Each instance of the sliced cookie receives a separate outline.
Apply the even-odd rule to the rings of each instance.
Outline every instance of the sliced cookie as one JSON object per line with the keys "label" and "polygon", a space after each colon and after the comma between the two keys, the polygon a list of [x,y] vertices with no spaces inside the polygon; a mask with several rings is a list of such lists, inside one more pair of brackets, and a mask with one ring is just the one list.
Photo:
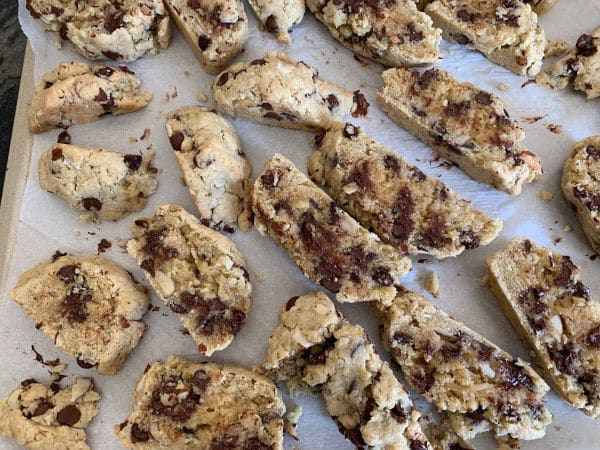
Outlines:
{"label": "sliced cookie", "polygon": [[387,66],[410,66],[431,64],[439,61],[441,57],[438,47],[441,39],[441,31],[433,26],[431,19],[425,14],[419,11],[413,0],[379,0],[365,1],[343,0],[306,0],[307,6],[317,19],[324,24],[335,39],[355,53],[367,57]]}
{"label": "sliced cookie", "polygon": [[286,43],[290,43],[289,33],[292,27],[300,23],[304,17],[305,9],[305,0],[249,0],[250,5],[266,31],[277,35],[277,39],[282,42]]}
{"label": "sliced cookie", "polygon": [[160,205],[153,216],[135,220],[131,227],[134,237],[127,242],[127,250],[145,272],[147,278],[163,301],[179,318],[197,344],[199,352],[209,356],[216,351],[226,348],[244,325],[251,303],[251,287],[244,257],[230,240],[200,223],[198,219],[177,205]]}
{"label": "sliced cookie", "polygon": [[519,237],[509,242],[507,248],[487,258],[487,266],[491,289],[505,313],[517,331],[530,345],[545,376],[565,401],[590,416],[600,419],[600,303],[591,299],[589,289],[579,281],[579,270],[569,257],[535,245],[531,240]]}
{"label": "sliced cookie", "polygon": [[89,59],[96,60],[108,59],[122,61],[133,61],[145,55],[154,55],[169,45],[171,34],[169,17],[162,0],[97,0],[90,2],[55,0],[26,0],[26,7],[32,17],[40,20],[44,23],[46,30],[53,32],[58,43],[69,41],[77,52]]}
{"label": "sliced cookie", "polygon": [[543,173],[540,159],[521,144],[525,136],[523,130],[510,118],[503,102],[497,97],[466,82],[461,82],[444,70],[436,68],[420,73],[407,69],[388,69],[383,73],[384,85],[377,93],[377,102],[393,121],[430,146],[440,155],[454,163],[471,178],[513,195],[520,194],[523,184],[539,179]]}
{"label": "sliced cookie", "polygon": [[238,225],[242,230],[247,230],[252,226],[251,209],[249,198],[252,187],[251,167],[242,150],[240,141],[234,128],[229,122],[220,116],[201,107],[184,107],[167,114],[166,127],[170,142],[187,186],[199,211],[199,218],[204,225],[232,233]]}
{"label": "sliced cookie", "polygon": [[166,363],[156,362],[150,363],[137,383],[133,395],[133,410],[124,422],[115,426],[115,432],[126,449],[264,449],[281,450],[283,446],[283,434],[285,406],[274,383],[266,377],[244,368],[207,362],[198,363],[170,355]]}
{"label": "sliced cookie", "polygon": [[54,70],[45,74],[36,89],[29,106],[29,122],[30,130],[34,133],[40,133],[56,128],[65,128],[71,125],[96,121],[102,116],[108,114],[118,115],[133,112],[143,108],[151,101],[152,94],[148,92],[140,92],[140,80],[128,69],[124,66],[117,68],[102,66],[93,67],[87,64],[74,62],[70,63],[63,62]]}
{"label": "sliced cookie", "polygon": [[359,448],[432,449],[419,424],[420,414],[387,363],[381,360],[365,331],[361,326],[351,324],[344,319],[329,299],[322,293],[316,292],[299,297],[292,297],[280,310],[279,323],[270,339],[264,366],[278,381],[286,381],[290,387],[321,392],[328,411],[335,420],[344,436]]}
{"label": "sliced cookie", "polygon": [[222,71],[235,56],[242,51],[248,40],[248,21],[242,0],[165,0],[165,3],[179,30],[185,38],[203,67],[205,71],[214,75]]}
{"label": "sliced cookie", "polygon": [[312,179],[326,188],[334,199],[366,228],[375,232],[385,241],[404,253],[426,253],[438,258],[457,256],[465,250],[488,244],[497,236],[503,226],[500,220],[493,220],[483,213],[473,208],[470,203],[448,188],[440,181],[432,179],[390,149],[368,137],[362,129],[350,124],[338,124],[325,134],[317,136],[317,148],[309,160],[309,174]]}
{"label": "sliced cookie", "polygon": [[78,211],[91,213],[104,220],[118,220],[131,212],[143,210],[148,201],[148,197],[154,193],[157,187],[156,174],[157,170],[151,165],[154,152],[145,157],[135,154],[123,154],[105,150],[85,148],[68,144],[55,144],[40,157],[38,164],[38,171],[40,186],[44,190],[57,195],[67,202],[70,207]]}
{"label": "sliced cookie", "polygon": [[96,391],[92,380],[82,378],[78,378],[73,384],[65,388],[61,388],[58,384],[53,383],[49,386],[39,383],[32,379],[23,380],[19,387],[6,398],[0,400],[0,435],[13,440],[19,445],[32,450],[90,450],[86,442],[86,434],[85,430],[97,414],[100,394]]}
{"label": "sliced cookie", "polygon": [[358,222],[345,212],[324,192],[313,183],[288,160],[276,153],[266,164],[261,175],[256,179],[252,196],[255,224],[259,232],[268,234],[282,247],[286,249],[307,277],[333,292],[339,302],[356,302],[391,299],[395,294],[394,283],[411,269],[411,261],[391,246],[381,243],[378,237],[361,226]]}
{"label": "sliced cookie", "polygon": [[318,71],[302,62],[294,61],[282,53],[271,52],[261,59],[234,64],[215,78],[212,88],[215,107],[222,114],[241,118],[262,124],[302,130],[326,128],[351,112],[354,117],[366,116],[369,104],[359,90],[353,93],[342,87],[318,78]]}

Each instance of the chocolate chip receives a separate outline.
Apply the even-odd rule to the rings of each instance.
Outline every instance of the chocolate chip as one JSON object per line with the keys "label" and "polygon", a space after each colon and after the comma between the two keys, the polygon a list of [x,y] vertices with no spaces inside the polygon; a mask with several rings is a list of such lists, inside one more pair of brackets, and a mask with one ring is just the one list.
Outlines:
{"label": "chocolate chip", "polygon": [[273,15],[269,15],[271,16],[268,16],[265,22],[265,27],[268,32],[273,33],[277,33],[279,32],[279,28],[276,19]]}
{"label": "chocolate chip", "polygon": [[412,197],[412,193],[410,187],[407,185],[403,185],[396,195],[396,200],[392,209],[392,213],[395,216],[392,225],[391,233],[398,241],[408,241],[408,240],[415,228],[415,224],[411,217],[415,209],[415,203]]}
{"label": "chocolate chip", "polygon": [[440,248],[451,243],[451,239],[447,236],[445,234],[447,230],[446,223],[446,219],[444,213],[433,213],[426,221],[428,227],[423,233],[422,239],[424,244],[430,248]]}
{"label": "chocolate chip", "polygon": [[504,385],[508,389],[514,389],[522,387],[526,387],[528,389],[533,390],[534,387],[533,382],[529,375],[526,374],[523,368],[517,365],[514,361],[510,361],[506,359],[501,359],[500,362],[499,373]]}
{"label": "chocolate chip", "polygon": [[250,65],[266,65],[266,63],[267,63],[265,59],[259,58],[261,59],[256,59],[252,61],[251,61]]}
{"label": "chocolate chip", "polygon": [[82,200],[82,203],[85,210],[90,211],[92,210],[99,211],[102,209],[102,203],[97,199],[93,197],[87,197]]}
{"label": "chocolate chip", "polygon": [[83,288],[78,289],[69,293],[61,303],[61,314],[66,317],[69,321],[74,322],[82,323],[86,321],[88,316],[87,311],[86,303],[92,299],[92,295],[90,291]]}
{"label": "chocolate chip", "polygon": [[142,429],[137,423],[133,423],[130,432],[131,439],[132,443],[145,442],[149,440],[151,436],[150,432],[147,431]]}
{"label": "chocolate chip", "polygon": [[96,363],[90,363],[82,359],[78,358],[76,358],[76,361],[80,368],[89,369],[94,367],[98,364]]}
{"label": "chocolate chip", "polygon": [[590,57],[596,54],[598,49],[597,45],[594,42],[594,38],[590,35],[586,34],[582,34],[577,40],[576,44],[577,54],[586,57]]}
{"label": "chocolate chip", "polygon": [[595,160],[600,160],[600,147],[598,147],[594,145],[588,145],[585,150],[587,154],[587,158],[591,158]]}
{"label": "chocolate chip", "polygon": [[531,252],[532,248],[532,244],[530,240],[526,239],[527,240],[524,240],[523,244],[525,252],[525,253],[529,254]]}
{"label": "chocolate chip", "polygon": [[359,132],[359,128],[354,126],[354,125],[347,123],[345,124],[343,131],[343,136],[350,139],[353,137],[358,136]]}
{"label": "chocolate chip", "polygon": [[119,65],[119,68],[121,71],[130,75],[136,75],[134,74],[136,73],[131,70],[125,65]]}
{"label": "chocolate chip", "polygon": [[473,22],[480,16],[476,13],[471,13],[466,9],[462,8],[457,11],[457,16],[461,21],[466,22]]}
{"label": "chocolate chip", "polygon": [[35,19],[40,19],[41,17],[41,13],[34,9],[34,8],[31,4],[31,0],[27,0],[26,3],[26,8],[29,12],[31,16]]}
{"label": "chocolate chip", "polygon": [[317,147],[320,147],[327,133],[325,129],[321,130],[315,135],[315,143]]}
{"label": "chocolate chip", "polygon": [[124,9],[120,9],[113,12],[107,14],[105,13],[104,26],[107,31],[112,34],[116,30],[125,26],[124,17],[127,11]]}
{"label": "chocolate chip", "polygon": [[37,382],[35,379],[31,378],[29,379],[24,380],[20,383],[23,388],[27,387],[32,384],[37,383]]}
{"label": "chocolate chip", "polygon": [[141,165],[142,161],[142,156],[140,155],[129,154],[124,156],[124,161],[130,170],[135,171],[139,169]]}
{"label": "chocolate chip", "polygon": [[364,190],[368,190],[372,188],[372,183],[370,179],[369,166],[368,161],[364,160],[356,166],[346,180],[346,184],[354,183]]}
{"label": "chocolate chip", "polygon": [[210,378],[204,370],[200,369],[193,374],[194,375],[190,378],[190,382],[201,391],[205,391],[210,382]]}
{"label": "chocolate chip", "polygon": [[257,437],[252,437],[247,440],[244,446],[244,450],[274,450],[274,447],[271,445],[265,444]]}
{"label": "chocolate chip", "polygon": [[364,448],[366,445],[359,427],[356,427],[352,429],[347,429],[339,425],[340,429],[346,438],[356,446],[360,449]]}
{"label": "chocolate chip", "polygon": [[68,265],[62,267],[57,271],[57,275],[60,280],[67,284],[72,283],[75,281],[80,268],[79,265]]}
{"label": "chocolate chip", "polygon": [[219,86],[223,86],[228,81],[230,76],[229,72],[224,72],[219,78],[217,81],[216,85]]}
{"label": "chocolate chip", "polygon": [[325,364],[326,361],[327,351],[334,347],[335,343],[335,338],[332,336],[322,343],[313,346],[307,349],[303,353],[303,357],[309,365],[316,365]]}
{"label": "chocolate chip", "polygon": [[266,102],[265,103],[261,103],[259,106],[264,109],[268,111],[272,111],[273,109],[272,105],[270,103]]}
{"label": "chocolate chip", "polygon": [[97,252],[99,253],[103,253],[105,252],[112,247],[112,243],[106,239],[103,238],[98,244],[97,247]]}
{"label": "chocolate chip", "polygon": [[435,380],[433,374],[426,370],[422,373],[418,374],[412,377],[412,383],[419,392],[422,393],[428,392],[433,385]]}
{"label": "chocolate chip", "polygon": [[110,67],[106,66],[100,68],[95,71],[95,75],[101,78],[110,78],[114,72],[114,70]]}
{"label": "chocolate chip", "polygon": [[115,109],[116,107],[112,94],[108,97],[106,93],[102,88],[99,88],[99,90],[98,94],[94,97],[94,101],[96,101],[100,103],[105,111],[109,112]]}
{"label": "chocolate chip", "polygon": [[372,275],[372,279],[377,283],[383,286],[391,286],[394,281],[390,273],[390,269],[386,267],[380,267],[375,269]]}
{"label": "chocolate chip", "polygon": [[471,43],[472,41],[466,36],[462,34],[452,34],[451,37],[458,43],[462,45],[467,45]]}
{"label": "chocolate chip", "polygon": [[484,421],[485,419],[484,411],[482,408],[478,408],[478,409],[465,413],[466,416],[472,424],[478,424]]}
{"label": "chocolate chip", "polygon": [[470,111],[471,107],[471,101],[463,101],[457,103],[453,102],[449,102],[445,109],[446,114],[450,116],[457,117],[466,115]]}
{"label": "chocolate chip", "polygon": [[585,339],[585,341],[586,345],[594,347],[600,349],[600,325],[599,325],[589,331]]}
{"label": "chocolate chip", "polygon": [[264,186],[268,188],[271,188],[276,186],[279,180],[279,175],[280,174],[275,171],[269,171],[267,172],[261,176],[261,181]]}
{"label": "chocolate chip", "polygon": [[207,50],[210,45],[212,41],[211,37],[203,35],[199,35],[198,40],[198,44],[199,48],[203,51]]}
{"label": "chocolate chip", "polygon": [[364,117],[368,114],[368,109],[370,105],[367,101],[365,97],[361,92],[357,90],[353,95],[353,101],[356,108],[354,112],[352,112],[352,116],[356,118],[360,117]]}
{"label": "chocolate chip", "polygon": [[395,332],[393,337],[393,341],[401,345],[412,345],[414,342],[413,337],[407,333],[400,331],[396,331],[398,332]]}
{"label": "chocolate chip", "polygon": [[185,137],[183,133],[178,131],[176,131],[169,137],[170,143],[172,147],[175,151],[180,151],[183,142]]}
{"label": "chocolate chip", "polygon": [[155,274],[155,269],[154,260],[151,258],[144,260],[140,265],[141,268],[152,275],[153,277]]}
{"label": "chocolate chip", "polygon": [[[58,136],[57,141],[57,143],[66,144],[71,144],[71,137],[67,130],[63,130]],[[53,149],[53,159],[54,157],[54,151],[57,149]],[[61,157],[62,155],[62,150],[61,152]]]}
{"label": "chocolate chip", "polygon": [[493,348],[482,342],[478,341],[472,341],[471,344],[477,353],[477,355],[478,359],[482,360],[486,360],[490,357],[493,352]]}
{"label": "chocolate chip", "polygon": [[563,287],[567,286],[570,282],[573,274],[576,270],[576,267],[572,261],[569,256],[564,256],[562,259],[559,272],[555,276],[554,282],[556,286]]}
{"label": "chocolate chip", "polygon": [[561,344],[546,345],[547,350],[550,357],[555,364],[558,370],[562,373],[571,375],[575,374],[575,367],[576,363],[579,359],[579,351],[573,342],[567,342],[564,346],[558,347]]}
{"label": "chocolate chip", "polygon": [[480,244],[480,237],[472,230],[462,230],[459,236],[459,240],[460,244],[464,246],[468,250],[477,248]]}
{"label": "chocolate chip", "polygon": [[424,442],[416,439],[411,439],[410,442],[410,450],[426,450],[429,448],[427,444],[427,443]]}
{"label": "chocolate chip", "polygon": [[275,112],[271,111],[269,111],[263,115],[263,117],[269,119],[273,119],[279,121],[283,120],[283,117],[279,114]]}
{"label": "chocolate chip", "polygon": [[44,414],[54,406],[51,402],[46,399],[42,399],[32,414],[32,417],[36,417]]}
{"label": "chocolate chip", "polygon": [[391,169],[397,176],[400,172],[400,162],[398,158],[392,155],[388,154],[386,154],[383,159],[383,164],[386,169]]}
{"label": "chocolate chip", "polygon": [[63,157],[63,153],[61,148],[53,148],[52,151],[51,160],[54,161],[61,159]]}
{"label": "chocolate chip", "polygon": [[489,105],[493,102],[492,96],[490,93],[483,91],[478,91],[475,97],[475,101],[479,104],[485,106]]}
{"label": "chocolate chip", "polygon": [[344,253],[346,255],[351,259],[353,265],[359,268],[363,272],[367,270],[368,264],[376,258],[376,254],[369,252],[365,251],[364,249],[357,245],[346,250]]}
{"label": "chocolate chip", "polygon": [[339,106],[339,101],[337,97],[333,94],[329,94],[325,100],[326,103],[329,110],[333,110],[335,108]]}
{"label": "chocolate chip", "polygon": [[285,310],[288,311],[294,306],[299,297],[300,296],[293,296],[295,297],[291,297],[286,303]]}
{"label": "chocolate chip", "polygon": [[152,392],[150,406],[154,414],[166,416],[177,422],[185,422],[191,417],[197,406],[200,397],[192,391],[181,391],[181,389],[177,389],[178,380],[168,380],[166,383],[161,385]]}
{"label": "chocolate chip", "polygon": [[390,411],[391,414],[397,422],[401,423],[405,423],[407,421],[409,414],[402,406],[401,401],[399,401]]}
{"label": "chocolate chip", "polygon": [[119,60],[123,58],[124,57],[120,54],[119,53],[107,50],[105,50],[101,53],[107,58],[113,60]]}
{"label": "chocolate chip", "polygon": [[76,406],[71,404],[66,406],[61,410],[57,414],[56,419],[59,424],[67,426],[73,426],[80,420],[81,416],[81,412]]}
{"label": "chocolate chip", "polygon": [[408,36],[410,42],[419,42],[423,40],[424,36],[422,32],[417,30],[414,22],[410,22],[407,26]]}

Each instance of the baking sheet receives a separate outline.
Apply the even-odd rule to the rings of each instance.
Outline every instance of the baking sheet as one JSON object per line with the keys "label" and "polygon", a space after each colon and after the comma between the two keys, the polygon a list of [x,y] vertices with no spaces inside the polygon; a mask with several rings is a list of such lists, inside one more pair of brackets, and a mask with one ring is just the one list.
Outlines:
{"label": "baking sheet", "polygon": [[[413,257],[414,269],[402,283],[424,294],[419,281],[431,269],[439,276],[442,296],[432,302],[511,353],[529,361],[527,350],[514,333],[489,290],[479,284],[485,273],[484,259],[516,236],[527,236],[539,243],[572,256],[596,299],[600,296],[599,259],[591,261],[592,252],[560,190],[561,167],[575,141],[600,132],[600,100],[590,101],[569,89],[554,92],[532,85],[520,86],[526,81],[475,52],[447,42],[442,43],[443,60],[440,65],[462,80],[471,81],[503,98],[512,117],[520,121],[527,134],[525,145],[540,155],[544,165],[543,180],[525,187],[522,194],[515,199],[471,180],[455,168],[444,168],[429,148],[392,123],[375,105],[375,90],[380,86],[382,66],[368,61],[367,68],[355,60],[352,53],[340,46],[309,13],[291,35],[293,42],[287,47],[257,29],[257,21],[246,3],[251,32],[247,49],[236,60],[252,60],[271,50],[281,50],[318,68],[321,77],[364,92],[371,105],[367,119],[353,121],[374,137],[420,167],[426,173],[439,178],[490,215],[504,220],[504,230],[492,244],[466,253],[455,259],[418,263]],[[134,273],[137,279],[147,285],[141,271],[122,248],[129,236],[129,224],[135,215],[113,223],[85,224],[58,198],[40,190],[37,179],[37,158],[56,140],[59,130],[34,136],[32,146],[16,147],[17,151],[31,152],[31,163],[20,176],[29,178],[24,192],[12,259],[7,268],[6,284],[0,287],[0,337],[4,343],[0,396],[5,397],[21,380],[32,377],[48,382],[48,371],[34,360],[31,344],[48,359],[59,357],[68,364],[64,383],[73,381],[75,376],[92,376],[103,395],[99,414],[88,429],[88,441],[93,449],[120,448],[111,426],[124,420],[131,408],[131,390],[148,361],[166,358],[171,352],[201,361],[193,340],[179,332],[181,324],[154,293],[151,301],[161,309],[144,315],[147,331],[119,374],[108,378],[78,367],[74,360],[56,349],[19,307],[9,299],[8,291],[14,286],[19,274],[37,263],[45,261],[58,249],[79,254],[94,253],[101,238],[112,241],[112,248],[104,255]],[[144,89],[154,92],[154,99],[146,110],[124,116],[106,117],[96,123],[74,126],[69,129],[74,144],[132,153],[152,147],[158,152],[154,163],[160,168],[158,189],[141,215],[148,215],[161,203],[178,203],[191,212],[196,211],[188,191],[179,181],[181,176],[164,130],[164,114],[180,106],[197,104],[196,95],[202,91],[210,97],[211,76],[205,74],[184,40],[176,30],[169,49],[127,65],[142,79]],[[253,231],[230,236],[246,257],[254,289],[253,303],[247,323],[229,348],[213,355],[212,360],[245,365],[260,364],[265,354],[267,341],[276,323],[278,307],[291,296],[317,289],[273,241]],[[279,151],[305,171],[313,135],[309,133],[280,129],[233,120],[256,177],[271,154]],[[543,440],[524,442],[522,449],[599,449],[600,423],[561,402],[555,393],[546,396],[554,418]],[[286,448],[311,449],[344,449],[354,447],[342,438],[319,398],[301,396],[293,399],[305,409],[299,424],[300,442],[286,438]],[[600,16],[600,0],[562,0],[551,12],[539,19],[549,38],[561,38],[573,44],[578,36],[597,27]],[[30,17],[20,0],[20,20],[35,53],[34,80],[63,61],[84,61],[66,44],[62,50],[55,48],[52,36]],[[341,309],[350,321],[362,324],[387,360],[379,341],[377,325],[366,305],[341,305]],[[489,436],[474,441],[478,448],[495,448]],[[413,392],[414,401],[426,414],[431,410],[425,401]],[[543,203],[535,197],[541,191],[550,191],[555,198]],[[147,127],[152,131],[147,141],[130,142],[129,137],[139,138]],[[545,117],[532,124],[522,120],[539,114]],[[0,437],[0,448],[18,448]],[[548,131],[549,124],[560,125],[559,135]],[[499,90],[500,83],[508,86],[508,91]],[[574,230],[563,231],[567,224]]]}

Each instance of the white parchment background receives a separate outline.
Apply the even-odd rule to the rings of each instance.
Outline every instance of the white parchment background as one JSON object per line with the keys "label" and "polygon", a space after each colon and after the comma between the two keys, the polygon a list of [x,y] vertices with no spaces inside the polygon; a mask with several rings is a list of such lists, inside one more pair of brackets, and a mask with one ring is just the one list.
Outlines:
{"label": "white parchment background", "polygon": [[[520,88],[526,80],[492,63],[479,54],[448,42],[442,43],[443,60],[440,65],[462,80],[469,81],[504,98],[510,115],[520,121],[527,134],[525,145],[540,155],[544,165],[543,180],[525,187],[522,194],[515,199],[467,178],[458,170],[439,167],[431,150],[389,120],[375,105],[375,91],[381,84],[382,66],[371,62],[365,68],[354,60],[352,53],[340,46],[309,13],[292,34],[293,42],[287,47],[257,29],[257,23],[247,3],[251,34],[247,49],[236,60],[249,60],[262,56],[267,50],[281,50],[318,68],[323,79],[340,83],[351,90],[362,89],[371,105],[367,119],[355,121],[371,135],[472,201],[475,206],[504,221],[503,233],[490,245],[442,262],[419,263],[413,257],[414,269],[402,282],[422,293],[418,280],[430,269],[440,276],[442,297],[432,302],[514,355],[530,360],[525,346],[519,340],[488,289],[479,284],[485,273],[485,257],[504,247],[510,238],[521,235],[573,257],[595,298],[600,298],[600,259],[590,261],[591,250],[560,190],[561,167],[574,143],[585,137],[600,133],[600,99],[587,102],[584,96],[569,89],[553,92],[531,84]],[[56,249],[77,253],[96,252],[98,242],[104,237],[114,244],[105,255],[125,267],[146,284],[142,272],[121,248],[129,236],[129,224],[134,215],[114,223],[82,224],[64,202],[38,188],[37,159],[56,140],[59,130],[35,136],[29,173],[21,211],[16,249],[5,286],[0,289],[0,338],[3,343],[0,396],[6,396],[21,380],[32,377],[48,382],[47,370],[33,360],[32,343],[48,359],[59,357],[68,364],[66,383],[78,375],[93,376],[102,394],[100,412],[87,431],[93,449],[116,449],[120,447],[111,427],[125,419],[130,409],[132,388],[148,361],[166,358],[171,353],[201,359],[191,338],[180,333],[180,323],[153,293],[152,303],[161,307],[159,312],[148,312],[144,318],[148,330],[118,375],[107,378],[79,368],[73,359],[58,351],[8,295],[19,274],[37,263],[48,260]],[[199,90],[210,96],[211,75],[205,74],[189,48],[176,30],[170,47],[159,54],[128,65],[143,81],[143,87],[155,94],[150,106],[141,112],[118,117],[107,116],[98,122],[69,128],[74,144],[134,153],[151,146],[157,150],[156,164],[160,169],[158,190],[142,213],[148,216],[159,203],[178,203],[194,213],[195,209],[189,193],[179,180],[181,176],[164,130],[164,115],[174,108],[195,103]],[[229,348],[213,356],[215,361],[248,365],[261,363],[269,336],[275,325],[279,306],[290,297],[316,288],[271,240],[252,231],[231,236],[246,256],[254,288],[253,305],[246,325]],[[313,135],[235,120],[235,125],[256,176],[271,153],[281,152],[305,172]],[[523,443],[523,449],[600,449],[600,423],[561,402],[555,393],[546,396],[554,418],[544,439]],[[600,25],[600,0],[561,0],[555,8],[539,20],[548,38],[561,38],[573,45],[578,36]],[[294,400],[305,408],[299,426],[300,442],[286,439],[286,448],[313,449],[344,449],[353,447],[340,436],[319,398],[299,397]],[[29,16],[20,0],[20,21],[36,53],[35,80],[61,61],[82,60],[67,44],[62,50],[55,48],[53,37]],[[347,319],[364,325],[380,349],[377,327],[366,305],[341,305]],[[535,197],[540,190],[554,193],[553,200],[544,204]],[[145,128],[151,129],[150,139],[133,143],[127,138],[141,136]],[[479,448],[493,448],[493,441],[484,437],[475,442]],[[430,411],[426,402],[413,392],[414,400],[425,412]],[[530,125],[521,119],[542,114],[544,119]],[[17,446],[0,437],[0,448],[13,449]],[[560,134],[553,134],[546,127],[550,124],[560,125]],[[497,88],[501,82],[510,88],[505,93]],[[258,272],[265,274],[262,283],[255,278]],[[177,97],[166,100],[166,96],[177,91]],[[569,232],[562,231],[567,224],[574,228]]]}

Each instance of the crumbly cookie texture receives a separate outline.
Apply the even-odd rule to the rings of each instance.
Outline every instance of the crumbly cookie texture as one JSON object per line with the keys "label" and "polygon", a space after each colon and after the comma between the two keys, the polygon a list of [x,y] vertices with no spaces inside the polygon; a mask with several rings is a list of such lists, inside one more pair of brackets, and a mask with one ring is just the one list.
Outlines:
{"label": "crumbly cookie texture", "polygon": [[277,35],[277,39],[282,42],[286,43],[290,43],[289,33],[293,26],[299,24],[303,19],[305,12],[305,0],[249,0],[250,5],[265,29],[269,32]]}
{"label": "crumbly cookie texture", "polygon": [[301,61],[294,61],[282,53],[272,52],[261,59],[234,64],[214,79],[212,90],[215,107],[222,114],[241,118],[266,125],[305,130],[327,128],[344,116],[351,113],[355,117],[366,116],[369,104],[359,91],[352,92],[342,87],[318,78],[318,71]]}
{"label": "crumbly cookie texture", "polygon": [[420,73],[408,69],[396,68],[383,72],[384,85],[377,93],[377,102],[393,121],[433,148],[437,153],[456,164],[461,170],[474,179],[513,195],[520,194],[523,184],[539,179],[543,173],[540,159],[520,143],[525,138],[523,130],[509,116],[502,101],[497,97],[466,82],[460,82],[447,72],[437,68]]}
{"label": "crumbly cookie texture", "polygon": [[149,363],[133,391],[133,410],[124,422],[115,426],[115,431],[123,446],[130,449],[197,449],[202,450],[217,449],[282,449],[285,406],[274,383],[265,376],[244,368],[207,362],[198,363],[170,355],[165,363],[157,362]]}
{"label": "crumbly cookie texture", "polygon": [[203,67],[208,73],[217,74],[223,70],[234,57],[242,51],[248,40],[248,21],[242,0],[165,0],[165,3],[179,30],[185,38]]}
{"label": "crumbly cookie texture", "polygon": [[262,234],[268,234],[282,247],[286,249],[308,278],[320,284],[335,294],[339,302],[356,302],[391,299],[395,294],[394,283],[411,269],[411,261],[391,246],[381,243],[378,237],[361,226],[358,222],[345,212],[324,192],[313,183],[288,160],[276,153],[266,164],[262,173],[255,182],[252,201],[255,214],[255,225]]}
{"label": "crumbly cookie texture", "polygon": [[209,356],[216,351],[226,348],[244,325],[251,303],[251,286],[244,258],[233,242],[224,236],[201,224],[198,219],[177,205],[160,205],[153,216],[135,220],[131,227],[134,236],[127,244],[127,250],[144,271],[148,280],[165,303],[179,318],[197,344],[199,352]]}
{"label": "crumbly cookie texture", "polygon": [[167,115],[166,126],[170,142],[188,188],[198,209],[201,222],[209,227],[231,232],[238,226],[243,230],[248,230],[252,224],[252,216],[249,198],[252,187],[251,167],[242,150],[240,141],[234,128],[228,121],[203,107],[184,107],[171,112]]}
{"label": "crumbly cookie texture", "polygon": [[32,450],[90,450],[86,442],[86,434],[85,429],[98,413],[98,405],[101,395],[96,391],[92,379],[78,378],[73,384],[65,388],[61,388],[58,384],[53,383],[49,386],[39,383],[32,379],[23,380],[19,387],[6,398],[0,400],[0,435],[13,440],[19,445]]}
{"label": "crumbly cookie texture", "polygon": [[544,31],[538,26],[536,13],[532,11],[531,7],[520,0],[436,0],[426,6],[425,11],[433,20],[434,25],[441,28],[445,37],[479,51],[494,63],[501,65],[520,75],[535,76],[541,69],[546,41]]}
{"label": "crumbly cookie texture", "polygon": [[325,25],[334,38],[347,48],[356,53],[388,66],[407,66],[424,65],[438,62],[441,57],[438,47],[441,39],[441,30],[434,28],[431,18],[419,11],[413,0],[384,0],[364,1],[342,0],[306,0],[307,6],[317,19]]}
{"label": "crumbly cookie texture", "polygon": [[156,174],[157,170],[151,165],[154,152],[145,157],[138,154],[124,154],[98,149],[90,149],[68,144],[55,144],[40,156],[38,164],[38,174],[41,188],[64,199],[72,209],[88,213],[93,213],[103,220],[117,220],[134,211],[140,211],[146,206],[149,196],[155,192],[157,187]]}
{"label": "crumbly cookie texture", "polygon": [[505,313],[521,336],[529,343],[547,379],[566,402],[595,418],[600,418],[600,303],[591,299],[589,290],[579,280],[579,270],[569,257],[553,252],[546,248],[537,246],[528,239],[518,238],[511,241],[505,250],[499,252],[486,259],[491,289]]}
{"label": "crumbly cookie texture", "polygon": [[327,410],[336,421],[341,432],[359,448],[382,449],[432,449],[419,424],[420,413],[415,409],[403,386],[396,378],[388,364],[380,359],[364,329],[343,319],[333,304],[323,293],[316,292],[299,297],[292,297],[280,310],[279,323],[270,339],[264,366],[278,381],[285,381],[293,388],[322,392]]}
{"label": "crumbly cookie texture", "polygon": [[550,87],[556,89],[564,89],[570,82],[575,89],[584,92],[589,100],[600,96],[600,26],[590,34],[583,34],[578,38],[575,46],[565,55],[536,77],[537,84]]}
{"label": "crumbly cookie texture", "polygon": [[374,231],[385,241],[404,253],[426,253],[439,258],[457,256],[465,250],[488,244],[497,236],[502,227],[502,221],[491,219],[483,213],[474,209],[469,202],[450,190],[441,182],[428,177],[416,167],[400,157],[393,151],[372,139],[360,128],[350,124],[335,126],[326,133],[316,136],[317,149],[310,158],[308,170],[311,178],[327,189],[334,199],[366,228]]}
{"label": "crumbly cookie texture", "polygon": [[128,69],[124,66],[117,68],[102,66],[93,67],[87,64],[74,62],[68,63],[63,61],[55,70],[45,74],[36,89],[29,106],[29,122],[30,130],[34,133],[40,133],[56,128],[66,128],[71,125],[96,121],[102,116],[108,114],[118,115],[133,112],[143,108],[151,101],[152,94],[148,92],[140,92],[140,80]]}
{"label": "crumbly cookie texture", "polygon": [[520,359],[515,359],[481,336],[441,311],[419,295],[399,287],[397,297],[389,304],[376,303],[375,309],[382,326],[382,341],[415,389],[440,410],[450,414],[450,424],[459,437],[466,440],[472,439],[477,433],[491,429],[499,436],[509,435],[521,439],[537,439],[542,437],[551,418],[543,399],[549,388],[530,366]]}
{"label": "crumbly cookie texture", "polygon": [[550,10],[559,0],[523,0],[523,3],[530,5],[533,11],[539,15],[543,14]]}
{"label": "crumbly cookie texture", "polygon": [[564,165],[561,186],[566,199],[576,208],[577,216],[582,228],[595,252],[600,254],[600,135],[586,138],[576,144]]}
{"label": "crumbly cookie texture", "polygon": [[169,17],[162,0],[122,0],[118,2],[110,0],[96,0],[92,2],[85,2],[69,0],[26,0],[26,7],[32,17],[43,22],[47,30],[53,32],[59,46],[65,41],[69,41],[77,52],[88,59],[101,60],[133,61],[143,56],[156,54],[169,45],[171,34]]}
{"label": "crumbly cookie texture", "polygon": [[78,365],[84,368],[95,368],[100,374],[111,375],[119,371],[126,357],[137,345],[146,327],[140,320],[149,307],[149,301],[145,289],[135,281],[128,272],[110,260],[92,255],[80,256],[66,255],[56,258],[50,263],[39,264],[21,275],[10,295],[36,323],[36,327],[42,331],[62,350],[76,358]]}

